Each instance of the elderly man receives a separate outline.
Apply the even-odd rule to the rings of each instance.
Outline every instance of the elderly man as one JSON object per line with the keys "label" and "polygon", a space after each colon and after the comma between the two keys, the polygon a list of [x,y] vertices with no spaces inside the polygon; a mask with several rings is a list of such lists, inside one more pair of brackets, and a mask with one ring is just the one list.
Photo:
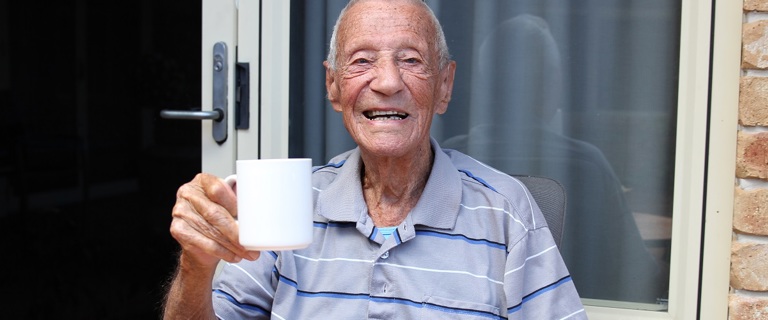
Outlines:
{"label": "elderly man", "polygon": [[[442,149],[429,134],[433,115],[444,113],[450,100],[456,64],[450,60],[441,27],[431,10],[420,0],[364,0],[351,2],[342,12],[335,26],[326,67],[327,95],[334,109],[342,114],[343,122],[359,147],[333,158],[326,166],[314,168],[315,223],[313,243],[306,249],[274,252],[248,252],[237,242],[235,193],[217,177],[201,173],[179,189],[170,232],[182,247],[178,270],[170,286],[165,304],[165,318],[372,319],[586,319],[582,304],[541,213],[528,192],[518,181],[458,152]],[[219,276],[213,279],[218,261],[226,260]]]}

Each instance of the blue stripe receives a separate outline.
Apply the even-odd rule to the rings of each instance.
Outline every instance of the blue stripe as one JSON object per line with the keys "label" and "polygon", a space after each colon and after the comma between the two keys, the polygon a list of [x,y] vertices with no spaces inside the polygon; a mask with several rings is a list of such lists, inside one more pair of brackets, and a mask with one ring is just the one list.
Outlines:
{"label": "blue stripe", "polygon": [[474,176],[471,172],[467,170],[460,169],[457,171],[459,171],[465,174],[471,178],[477,181],[495,192],[499,192],[498,191],[481,178],[479,177]]}
{"label": "blue stripe", "polygon": [[336,163],[329,163],[325,165],[317,167],[312,171],[315,172],[324,168],[328,167],[339,168],[343,166],[343,165],[346,161],[346,159],[340,162]]}
{"label": "blue stripe", "polygon": [[427,308],[453,314],[464,314],[484,317],[494,319],[506,319],[506,318],[489,312],[477,310],[458,308],[447,307],[430,303],[424,303],[402,298],[390,297],[370,296],[366,294],[352,294],[336,292],[319,292],[315,293],[307,292],[299,292],[297,295],[307,297],[324,297],[344,299],[367,299],[374,302],[381,303],[391,303],[404,305],[416,308]]}
{"label": "blue stripe", "polygon": [[374,227],[371,233],[368,238],[371,240],[374,240],[376,236],[376,235],[378,232],[378,228],[376,227]]}
{"label": "blue stripe", "polygon": [[523,304],[544,293],[555,289],[561,285],[568,282],[573,281],[570,275],[564,277],[553,283],[543,287],[523,297],[522,301],[518,304],[512,307],[508,308],[508,313],[513,313],[519,311],[522,307]]}
{"label": "blue stripe", "polygon": [[461,240],[471,244],[484,245],[499,249],[506,250],[507,248],[505,244],[501,243],[494,242],[486,239],[476,239],[470,238],[464,235],[458,234],[448,234],[434,231],[424,230],[417,230],[415,234],[419,235],[432,236],[442,238],[454,240]]}
{"label": "blue stripe", "polygon": [[297,290],[297,296],[309,298],[324,298],[347,299],[353,299],[357,300],[362,299],[380,303],[392,303],[405,305],[418,308],[428,308],[444,312],[458,314],[467,314],[496,319],[507,319],[485,311],[460,308],[455,308],[429,303],[425,303],[417,302],[403,298],[370,296],[366,293],[325,292],[312,292],[300,290],[296,281],[280,275],[279,280]]}
{"label": "blue stripe", "polygon": [[296,288],[298,291],[298,283],[294,280],[288,278],[282,275],[279,276],[279,281],[280,281],[287,284],[292,287]]}
{"label": "blue stripe", "polygon": [[328,225],[329,227],[342,228],[352,228],[356,227],[356,223],[352,222],[329,222]]}
{"label": "blue stripe", "polygon": [[327,223],[317,222],[313,222],[313,226],[316,228],[327,229],[328,225]]}
{"label": "blue stripe", "polygon": [[396,229],[394,233],[395,238],[398,245],[402,243],[402,240],[399,233],[399,230]]}
{"label": "blue stripe", "polygon": [[235,305],[240,308],[258,312],[267,315],[271,314],[270,311],[255,305],[247,304],[242,303],[236,300],[233,296],[228,293],[218,289],[214,289],[213,292],[222,296]]}
{"label": "blue stripe", "polygon": [[468,309],[452,308],[433,304],[425,303],[424,305],[426,308],[454,314],[461,314],[468,315],[477,316],[494,319],[507,319],[505,318],[492,313],[483,311]]}
{"label": "blue stripe", "polygon": [[413,307],[420,308],[424,305],[421,303],[406,299],[401,298],[389,297],[383,297],[371,296],[371,301],[382,303],[392,303],[405,305]]}
{"label": "blue stripe", "polygon": [[418,308],[426,308],[443,312],[457,314],[464,314],[484,317],[494,319],[507,319],[492,313],[479,310],[449,307],[425,302],[417,302],[410,300],[401,298],[389,297],[382,297],[372,296],[371,300],[375,302],[384,303],[392,303],[405,305]]}
{"label": "blue stripe", "polygon": [[294,288],[297,292],[297,296],[308,297],[324,297],[344,299],[368,299],[369,295],[366,293],[354,293],[332,292],[312,292],[300,290],[296,281],[281,275],[278,280]]}
{"label": "blue stripe", "polygon": [[345,228],[356,227],[356,224],[353,222],[313,222],[314,227],[323,229],[327,229],[329,227],[341,228]]}
{"label": "blue stripe", "polygon": [[362,299],[366,300],[370,298],[368,294],[358,293],[360,294],[354,294],[338,292],[309,292],[305,291],[297,290],[297,296],[306,297],[321,297],[343,299]]}

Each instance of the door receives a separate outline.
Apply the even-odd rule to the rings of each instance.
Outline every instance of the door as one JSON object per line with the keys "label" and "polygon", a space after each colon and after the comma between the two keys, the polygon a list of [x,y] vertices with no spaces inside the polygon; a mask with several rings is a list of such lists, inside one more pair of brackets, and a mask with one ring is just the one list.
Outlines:
{"label": "door", "polygon": [[[0,291],[13,293],[3,300],[4,318],[39,319],[97,319],[101,318],[158,319],[158,304],[163,295],[161,288],[175,268],[178,247],[168,231],[177,188],[200,171],[200,128],[195,122],[162,120],[159,116],[160,109],[171,107],[197,106],[200,99],[200,59],[201,1],[172,0],[168,1],[130,1],[126,2],[70,1],[42,4],[29,1],[3,1],[0,6],[0,133],[0,248],[5,254],[4,272],[8,275],[0,283]],[[49,268],[55,260],[55,273]]]}
{"label": "door", "polygon": [[[202,6],[202,76],[201,113],[166,109],[164,117],[197,120],[202,121],[202,171],[223,177],[234,172],[235,159],[277,158],[287,157],[288,100],[287,69],[288,43],[276,44],[269,43],[263,33],[268,33],[273,37],[288,37],[288,19],[280,19],[281,12],[288,16],[289,2],[276,0],[244,1],[204,0]],[[262,10],[275,13],[266,17],[259,15]],[[271,108],[260,108],[261,104]]]}

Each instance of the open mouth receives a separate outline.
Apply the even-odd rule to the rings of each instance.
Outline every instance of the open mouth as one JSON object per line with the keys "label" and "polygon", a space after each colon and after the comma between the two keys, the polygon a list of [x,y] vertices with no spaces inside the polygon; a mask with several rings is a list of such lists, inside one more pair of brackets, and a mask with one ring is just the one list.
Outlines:
{"label": "open mouth", "polygon": [[367,111],[363,113],[365,117],[371,120],[402,120],[408,117],[408,114],[395,111]]}

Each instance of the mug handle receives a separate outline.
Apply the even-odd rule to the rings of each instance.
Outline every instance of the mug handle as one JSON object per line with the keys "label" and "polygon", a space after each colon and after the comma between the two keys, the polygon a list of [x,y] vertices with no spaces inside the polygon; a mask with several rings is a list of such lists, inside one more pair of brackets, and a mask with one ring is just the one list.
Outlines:
{"label": "mug handle", "polygon": [[[232,189],[236,196],[237,194],[237,178],[236,174],[231,174],[223,179],[226,184]],[[235,220],[236,224],[238,222],[236,217],[235,216]]]}
{"label": "mug handle", "polygon": [[224,178],[224,182],[237,194],[237,176],[236,174],[232,174]]}

